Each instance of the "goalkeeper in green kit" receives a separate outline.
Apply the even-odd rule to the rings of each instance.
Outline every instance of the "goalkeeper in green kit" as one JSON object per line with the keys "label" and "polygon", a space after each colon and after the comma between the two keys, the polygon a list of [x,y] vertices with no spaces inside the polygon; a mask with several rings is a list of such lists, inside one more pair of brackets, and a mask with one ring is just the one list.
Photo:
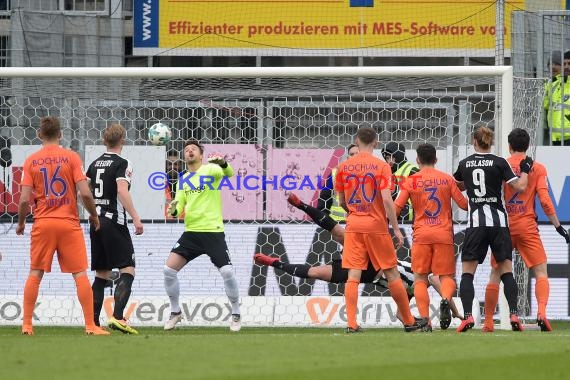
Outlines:
{"label": "goalkeeper in green kit", "polygon": [[180,286],[177,274],[185,265],[202,254],[208,255],[211,261],[218,269],[223,279],[225,290],[230,302],[232,315],[230,323],[230,330],[236,332],[241,329],[241,318],[238,285],[230,259],[224,233],[221,192],[218,188],[224,177],[232,177],[234,173],[233,169],[225,160],[223,156],[214,154],[209,156],[207,165],[202,164],[204,148],[197,140],[190,140],[185,143],[184,152],[184,158],[187,170],[181,174],[177,185],[175,198],[168,207],[168,213],[173,216],[184,214],[185,230],[172,249],[164,267],[164,283],[166,292],[170,300],[171,313],[169,319],[165,323],[164,330],[172,330],[181,321],[182,315],[179,302],[180,292]]}

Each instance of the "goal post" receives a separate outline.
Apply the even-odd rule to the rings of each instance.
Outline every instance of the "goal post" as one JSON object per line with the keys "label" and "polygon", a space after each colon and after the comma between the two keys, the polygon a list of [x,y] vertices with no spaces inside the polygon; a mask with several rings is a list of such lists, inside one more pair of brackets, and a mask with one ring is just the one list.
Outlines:
{"label": "goal post", "polygon": [[[540,112],[541,81],[515,88],[511,66],[433,66],[379,67],[345,67],[304,67],[86,68],[0,68],[0,112],[6,122],[0,133],[11,140],[14,162],[3,170],[4,198],[0,230],[8,240],[0,265],[12,268],[0,281],[0,324],[17,322],[16,312],[21,305],[21,293],[27,272],[29,242],[13,233],[18,186],[23,160],[40,143],[35,134],[39,119],[50,114],[62,120],[63,145],[79,152],[86,166],[101,150],[102,131],[109,122],[119,122],[127,129],[126,155],[134,164],[133,201],[147,224],[144,237],[133,237],[137,259],[137,277],[133,288],[135,324],[160,325],[167,302],[162,285],[162,267],[167,254],[184,227],[180,221],[164,218],[165,193],[151,187],[150,176],[165,169],[166,155],[173,150],[179,153],[186,139],[199,138],[208,151],[221,151],[240,177],[287,178],[298,185],[277,181],[277,188],[223,189],[226,236],[244,304],[244,325],[342,325],[342,285],[295,278],[288,273],[252,264],[253,253],[262,252],[292,263],[327,264],[340,257],[339,247],[327,232],[317,228],[302,212],[287,205],[286,196],[293,192],[306,202],[317,206],[318,189],[298,186],[302,179],[324,177],[343,157],[359,126],[371,126],[377,130],[382,144],[392,140],[404,144],[408,160],[414,162],[416,145],[427,141],[437,146],[439,168],[450,173],[469,151],[471,130],[479,123],[495,129],[497,154],[508,155],[507,136],[515,120],[534,120]],[[202,257],[180,273],[182,298],[187,300],[196,325],[222,325],[225,293],[214,267]],[[45,324],[77,323],[77,304],[68,313],[65,309],[74,298],[74,286],[55,270],[43,279],[41,296],[47,300],[37,314]],[[386,292],[370,284],[362,284],[363,308],[369,315],[365,327],[398,325],[386,316]],[[153,146],[147,139],[148,128],[158,122],[168,125],[174,137],[166,146]],[[459,254],[466,215],[455,210],[455,251]],[[403,223],[408,244],[397,252],[401,260],[408,260],[412,225]],[[482,299],[488,273],[481,271],[476,279],[477,298]],[[1,316],[7,302],[12,312],[9,322]],[[432,304],[440,302],[436,293],[432,292]],[[528,124],[529,133],[536,126]]]}

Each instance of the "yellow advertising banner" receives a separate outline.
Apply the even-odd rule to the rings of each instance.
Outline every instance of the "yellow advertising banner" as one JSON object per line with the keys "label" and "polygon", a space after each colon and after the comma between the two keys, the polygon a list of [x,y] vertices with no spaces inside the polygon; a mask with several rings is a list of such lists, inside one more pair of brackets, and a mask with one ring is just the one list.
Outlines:
{"label": "yellow advertising banner", "polygon": [[[242,55],[246,53],[259,55],[384,55],[388,52],[419,56],[432,55],[493,55],[496,41],[496,1],[474,0],[259,0],[143,0],[135,2],[134,17],[134,42],[135,54],[220,55]],[[512,10],[524,10],[524,0],[506,1],[504,28],[505,48],[510,48],[510,23]]]}

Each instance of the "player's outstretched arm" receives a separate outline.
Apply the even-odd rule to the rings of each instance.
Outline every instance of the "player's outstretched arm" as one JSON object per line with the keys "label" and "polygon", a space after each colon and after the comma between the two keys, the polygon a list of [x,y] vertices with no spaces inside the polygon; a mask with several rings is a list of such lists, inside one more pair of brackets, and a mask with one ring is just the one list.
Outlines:
{"label": "player's outstretched arm", "polygon": [[208,161],[209,163],[218,165],[222,168],[223,176],[230,177],[234,176],[234,171],[230,164],[226,161],[223,154],[217,153],[211,153],[208,157]]}

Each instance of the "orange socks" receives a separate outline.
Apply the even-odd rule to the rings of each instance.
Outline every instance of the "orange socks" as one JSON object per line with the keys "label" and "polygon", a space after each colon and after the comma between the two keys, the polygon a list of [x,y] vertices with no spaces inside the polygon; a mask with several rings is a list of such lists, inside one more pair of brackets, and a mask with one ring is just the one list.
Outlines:
{"label": "orange socks", "polygon": [[24,326],[31,326],[32,322],[33,314],[39,291],[39,288],[41,281],[40,277],[29,275],[25,284],[24,293],[24,300],[23,323]]}
{"label": "orange socks", "polygon": [[93,295],[90,283],[88,279],[87,275],[82,275],[75,278],[77,294],[80,303],[84,314],[85,324],[87,328],[94,328],[94,316]]}
{"label": "orange socks", "polygon": [[536,279],[535,290],[535,295],[537,300],[538,308],[538,314],[543,317],[546,317],[546,308],[549,296],[549,281],[547,277],[540,277]]}
{"label": "orange socks", "polygon": [[414,324],[415,320],[410,311],[408,298],[407,293],[401,279],[399,278],[395,280],[388,283],[388,287],[391,293],[392,297],[396,303],[401,314],[405,325],[409,325]]}
{"label": "orange socks", "polygon": [[356,316],[357,312],[358,290],[359,282],[352,279],[348,279],[345,286],[345,297],[346,311],[348,327],[355,329],[358,325]]}
{"label": "orange socks", "polygon": [[442,298],[444,298],[448,300],[451,300],[456,290],[456,283],[451,277],[441,276],[440,275],[441,288],[441,292]]}
{"label": "orange socks", "polygon": [[427,282],[423,280],[416,280],[414,284],[414,294],[420,317],[425,318],[429,318],[429,305],[430,301],[429,297],[428,290],[427,291],[428,286]]}
{"label": "orange socks", "polygon": [[486,288],[485,297],[485,325],[493,326],[493,319],[496,307],[497,307],[499,296],[499,284],[492,283],[488,283]]}

